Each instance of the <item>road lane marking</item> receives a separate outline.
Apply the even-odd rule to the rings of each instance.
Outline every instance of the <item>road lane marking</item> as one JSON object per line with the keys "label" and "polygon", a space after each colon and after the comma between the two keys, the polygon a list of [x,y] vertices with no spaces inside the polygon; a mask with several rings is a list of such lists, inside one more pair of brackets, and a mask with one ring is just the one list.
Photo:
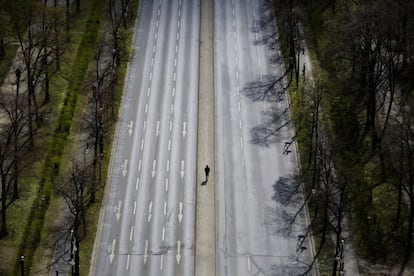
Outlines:
{"label": "road lane marking", "polygon": [[242,128],[242,122],[243,121],[239,120],[239,126],[241,130]]}
{"label": "road lane marking", "polygon": [[156,128],[156,136],[157,138],[160,132],[160,121],[157,121]]}
{"label": "road lane marking", "polygon": [[183,128],[182,132],[183,138],[185,138],[187,133],[186,127],[187,129],[187,123],[185,122],[183,122]]}
{"label": "road lane marking", "polygon": [[149,205],[148,218],[148,222],[150,222],[152,217],[152,203],[154,202],[150,201]]}
{"label": "road lane marking", "polygon": [[164,212],[163,212],[165,216],[167,213],[167,201],[165,201],[164,204]]}
{"label": "road lane marking", "polygon": [[162,241],[166,240],[165,239],[165,228],[163,225],[162,234]]}
{"label": "road lane marking", "polygon": [[239,100],[238,105],[238,111],[241,111],[241,102]]}
{"label": "road lane marking", "polygon": [[148,111],[148,104],[146,104],[145,107],[145,113],[149,112]]}
{"label": "road lane marking", "polygon": [[140,148],[142,152],[144,145],[144,139],[142,139],[141,142],[141,147]]}
{"label": "road lane marking", "polygon": [[158,16],[160,16],[160,8],[158,8]]}
{"label": "road lane marking", "polygon": [[177,42],[179,39],[179,33],[177,33],[176,38]]}
{"label": "road lane marking", "polygon": [[236,26],[236,22],[234,18],[233,20],[233,26],[235,27]]}
{"label": "road lane marking", "polygon": [[251,264],[250,257],[247,257],[247,262],[248,270],[251,271]]}
{"label": "road lane marking", "polygon": [[157,39],[157,35],[158,37],[157,32],[155,32],[154,36],[155,42]]}
{"label": "road lane marking", "polygon": [[111,247],[110,259],[110,263],[112,263],[115,256],[114,252],[115,250],[116,243],[116,239],[113,239]]}
{"label": "road lane marking", "polygon": [[173,87],[172,93],[172,97],[176,96],[175,95],[175,87]]}
{"label": "road lane marking", "polygon": [[155,166],[156,168],[156,161],[154,158],[153,162],[152,171],[152,177],[153,179],[156,173]]}
{"label": "road lane marking", "polygon": [[149,78],[150,82],[152,79],[152,73],[151,71]]}
{"label": "road lane marking", "polygon": [[167,160],[167,172],[169,172],[170,162],[171,161]]}
{"label": "road lane marking", "polygon": [[174,81],[176,81],[176,72],[174,72]]}
{"label": "road lane marking", "polygon": [[119,206],[115,207],[116,218],[118,222],[120,218],[122,213],[121,214],[122,205],[122,201],[121,199],[118,203],[118,205]]}
{"label": "road lane marking", "polygon": [[135,200],[134,203],[133,212],[134,216],[136,213],[136,209],[137,205]]}
{"label": "road lane marking", "polygon": [[238,94],[240,94],[240,86],[238,84],[237,89]]}
{"label": "road lane marking", "polygon": [[177,65],[177,59],[175,57],[174,62],[174,67],[178,66]]}
{"label": "road lane marking", "polygon": [[127,258],[126,270],[128,271],[129,269],[130,260],[130,256],[128,253]]}
{"label": "road lane marking", "polygon": [[137,191],[139,187],[140,178],[138,176],[136,183],[136,187],[135,187]]}
{"label": "road lane marking", "polygon": [[236,56],[235,60],[235,64],[238,65],[238,57]]}
{"label": "road lane marking", "polygon": [[168,192],[169,180],[170,179],[166,178],[165,189],[166,192]]}
{"label": "road lane marking", "polygon": [[180,22],[179,19],[177,24],[178,30],[180,27]]}
{"label": "road lane marking", "polygon": [[236,71],[236,78],[238,81],[239,77],[239,73],[240,72]]}
{"label": "road lane marking", "polygon": [[170,110],[171,114],[175,113],[174,112],[174,105],[172,102]]}
{"label": "road lane marking", "polygon": [[143,127],[143,131],[147,130],[146,129],[146,121],[144,121]]}
{"label": "road lane marking", "polygon": [[163,270],[164,264],[164,255],[159,256],[161,257],[160,264],[160,270]]}
{"label": "road lane marking", "polygon": [[169,127],[170,133],[172,130],[172,126],[173,124],[171,120],[170,123]]}
{"label": "road lane marking", "polygon": [[168,151],[172,150],[171,149],[171,141],[169,138],[168,147]]}
{"label": "road lane marking", "polygon": [[176,45],[175,50],[176,53],[178,53],[178,45]]}
{"label": "road lane marking", "polygon": [[182,160],[181,163],[181,168],[180,173],[182,179],[184,175],[184,160]]}
{"label": "road lane marking", "polygon": [[181,201],[179,204],[179,211],[178,218],[180,223],[181,223],[183,216],[183,204]]}
{"label": "road lane marking", "polygon": [[176,256],[177,264],[180,264],[181,256],[180,249],[181,251],[181,241],[179,241],[181,240],[177,241],[177,252]]}
{"label": "road lane marking", "polygon": [[147,96],[151,95],[150,94],[151,89],[152,88],[148,87],[147,92]]}
{"label": "road lane marking", "polygon": [[122,166],[122,171],[123,177],[125,177],[127,173],[128,160],[125,160],[123,165]]}
{"label": "road lane marking", "polygon": [[151,67],[153,67],[154,63],[154,57],[152,57],[151,63]]}
{"label": "road lane marking", "polygon": [[182,16],[181,15],[181,9],[179,9],[178,13],[178,17]]}
{"label": "road lane marking", "polygon": [[243,147],[243,138],[244,137],[240,136],[240,143],[242,149]]}
{"label": "road lane marking", "polygon": [[133,240],[134,226],[131,226],[130,233],[130,241],[132,241]]}
{"label": "road lane marking", "polygon": [[140,160],[139,159],[138,171],[141,171],[141,165],[142,161]]}
{"label": "road lane marking", "polygon": [[144,264],[146,264],[148,259],[148,240],[146,240],[145,243],[144,255],[143,256]]}
{"label": "road lane marking", "polygon": [[134,121],[130,121],[129,125],[128,126],[128,133],[130,137],[133,131],[133,127]]}
{"label": "road lane marking", "polygon": [[237,52],[237,43],[235,43],[234,46],[235,51]]}
{"label": "road lane marking", "polygon": [[157,18],[156,24],[156,28],[158,28],[159,24],[159,20]]}

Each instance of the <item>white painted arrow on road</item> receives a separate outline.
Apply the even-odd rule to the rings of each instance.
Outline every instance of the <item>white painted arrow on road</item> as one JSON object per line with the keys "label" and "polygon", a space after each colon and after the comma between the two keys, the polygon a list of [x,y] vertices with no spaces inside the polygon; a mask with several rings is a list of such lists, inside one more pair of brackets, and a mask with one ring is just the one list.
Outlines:
{"label": "white painted arrow on road", "polygon": [[112,263],[115,256],[114,252],[115,250],[116,241],[115,238],[112,242],[111,249],[110,259],[110,263]]}
{"label": "white painted arrow on road", "polygon": [[181,164],[181,168],[180,173],[182,179],[184,175],[184,162],[182,159]]}
{"label": "white painted arrow on road", "polygon": [[152,215],[152,206],[153,202],[151,201],[150,200],[149,207],[148,222],[150,222]]}
{"label": "white painted arrow on road", "polygon": [[179,204],[179,211],[178,218],[180,223],[181,223],[183,216],[183,204],[181,201]]}
{"label": "white painted arrow on road", "polygon": [[120,201],[119,200],[118,205],[119,206],[115,207],[116,213],[116,218],[118,222],[121,216],[122,201]]}
{"label": "white painted arrow on road", "polygon": [[125,160],[123,165],[122,166],[122,171],[123,177],[125,177],[127,173],[127,170],[128,160]]}
{"label": "white painted arrow on road", "polygon": [[131,120],[128,126],[128,131],[130,137],[133,131],[133,126],[134,122],[132,121]]}
{"label": "white painted arrow on road", "polygon": [[148,240],[146,240],[145,243],[144,255],[143,256],[144,264],[146,264],[148,259]]}
{"label": "white painted arrow on road", "polygon": [[187,126],[186,122],[183,122],[183,128],[182,132],[183,138],[185,138],[187,133],[187,129],[186,131]]}
{"label": "white painted arrow on road", "polygon": [[177,264],[179,264],[181,259],[181,252],[180,254],[181,246],[181,241],[177,241],[177,252],[176,256]]}

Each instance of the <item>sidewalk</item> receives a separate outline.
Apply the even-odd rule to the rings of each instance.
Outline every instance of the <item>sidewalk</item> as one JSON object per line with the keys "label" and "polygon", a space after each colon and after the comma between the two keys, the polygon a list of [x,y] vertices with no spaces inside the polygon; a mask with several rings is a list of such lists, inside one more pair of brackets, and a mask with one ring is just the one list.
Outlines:
{"label": "sidewalk", "polygon": [[[215,153],[214,142],[214,134],[215,130],[214,121],[214,63],[214,51],[213,0],[201,0],[200,17],[201,15],[200,33],[199,83],[198,116],[198,134],[197,165],[196,210],[195,253],[195,276],[213,276],[216,274],[215,269],[216,264],[215,259],[216,244],[215,239],[216,232],[215,215],[215,179],[214,175],[215,171],[214,160]],[[210,168],[210,176],[205,186],[200,184],[205,181],[204,169],[207,164]]]}

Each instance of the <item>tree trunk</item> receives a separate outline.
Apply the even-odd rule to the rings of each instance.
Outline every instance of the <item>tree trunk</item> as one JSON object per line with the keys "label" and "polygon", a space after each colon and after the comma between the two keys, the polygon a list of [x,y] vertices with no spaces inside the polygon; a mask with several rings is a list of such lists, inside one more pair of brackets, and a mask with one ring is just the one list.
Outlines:
{"label": "tree trunk", "polygon": [[6,180],[4,176],[2,176],[1,179],[2,192],[1,195],[1,222],[0,235],[0,239],[7,236],[8,235],[7,226],[7,207],[6,203],[7,197],[7,185]]}

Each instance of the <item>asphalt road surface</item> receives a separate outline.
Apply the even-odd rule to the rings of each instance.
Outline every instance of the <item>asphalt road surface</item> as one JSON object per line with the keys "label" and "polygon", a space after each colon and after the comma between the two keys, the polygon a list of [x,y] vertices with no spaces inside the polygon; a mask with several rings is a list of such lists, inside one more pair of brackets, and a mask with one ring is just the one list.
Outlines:
{"label": "asphalt road surface", "polygon": [[98,232],[90,275],[194,275],[194,230],[197,109],[199,42],[199,1],[177,0],[141,0],[138,27],[136,31],[135,52],[127,76],[126,88],[111,164],[108,189],[105,200],[105,207]]}
{"label": "asphalt road surface", "polygon": [[304,272],[311,261],[311,247],[306,238],[302,243],[301,237],[305,232],[305,217],[302,213],[292,220],[303,201],[300,187],[295,180],[297,169],[296,152],[293,145],[285,147],[285,143],[292,140],[292,130],[288,123],[287,99],[282,92],[283,82],[275,83],[275,90],[269,90],[270,84],[282,76],[282,65],[276,43],[270,52],[269,45],[274,42],[275,22],[268,19],[270,8],[265,0],[215,0],[215,82],[216,104],[216,178],[218,230],[217,237],[217,276],[280,275],[298,275]]}

